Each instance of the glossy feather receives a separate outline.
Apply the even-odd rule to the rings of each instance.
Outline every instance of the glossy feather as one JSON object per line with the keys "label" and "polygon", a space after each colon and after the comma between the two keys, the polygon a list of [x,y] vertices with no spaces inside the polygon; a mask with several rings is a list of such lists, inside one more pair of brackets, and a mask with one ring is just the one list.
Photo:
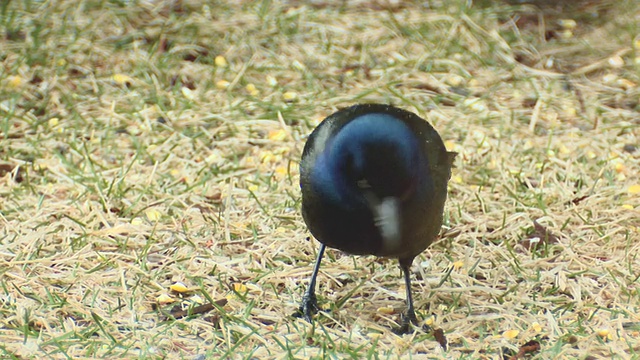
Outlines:
{"label": "glossy feather", "polygon": [[[361,104],[340,110],[323,120],[310,135],[304,148],[300,165],[303,218],[313,236],[324,245],[357,255],[371,255],[398,258],[408,280],[408,267],[414,258],[434,241],[440,231],[447,192],[447,186],[455,153],[447,152],[439,135],[430,124],[415,114],[389,105]],[[312,288],[305,297],[316,297]],[[316,273],[314,272],[310,288],[314,286]],[[411,304],[409,317],[415,318]],[[309,319],[309,309],[301,309]],[[315,265],[319,268],[322,252]]]}

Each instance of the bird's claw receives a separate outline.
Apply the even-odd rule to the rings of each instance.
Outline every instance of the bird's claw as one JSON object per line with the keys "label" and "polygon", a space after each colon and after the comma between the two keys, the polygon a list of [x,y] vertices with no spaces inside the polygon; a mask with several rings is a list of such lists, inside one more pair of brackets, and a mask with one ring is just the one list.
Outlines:
{"label": "bird's claw", "polygon": [[312,319],[314,314],[319,311],[315,294],[305,293],[302,300],[301,304],[298,310],[297,317],[302,317],[312,324]]}
{"label": "bird's claw", "polygon": [[[401,316],[401,326],[393,330],[396,335],[401,335],[413,332],[412,325],[418,326],[419,322],[415,314],[415,312],[411,311],[405,311]],[[429,327],[428,325],[424,325],[422,330],[428,331]]]}

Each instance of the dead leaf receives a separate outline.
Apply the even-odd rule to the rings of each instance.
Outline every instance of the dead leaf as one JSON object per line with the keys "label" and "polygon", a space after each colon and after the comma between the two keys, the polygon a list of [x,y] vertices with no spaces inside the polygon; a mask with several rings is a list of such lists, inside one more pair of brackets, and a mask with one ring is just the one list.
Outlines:
{"label": "dead leaf", "polygon": [[21,167],[16,168],[14,165],[6,163],[0,163],[0,177],[4,177],[7,173],[12,173],[12,177],[15,182],[19,183],[23,181],[24,180],[23,175],[23,168]]}
{"label": "dead leaf", "polygon": [[534,353],[540,350],[540,346],[541,347],[539,342],[535,340],[531,340],[521,346],[517,354],[516,354],[509,359],[514,360],[520,359],[525,357],[525,355]]}
{"label": "dead leaf", "polygon": [[435,339],[446,352],[447,349],[447,340],[444,334],[444,331],[440,328],[438,328],[433,330],[433,334]]}
{"label": "dead leaf", "polygon": [[559,237],[547,230],[547,228],[540,224],[534,219],[534,231],[519,243],[527,250],[534,251],[547,245],[555,244],[559,242]]}

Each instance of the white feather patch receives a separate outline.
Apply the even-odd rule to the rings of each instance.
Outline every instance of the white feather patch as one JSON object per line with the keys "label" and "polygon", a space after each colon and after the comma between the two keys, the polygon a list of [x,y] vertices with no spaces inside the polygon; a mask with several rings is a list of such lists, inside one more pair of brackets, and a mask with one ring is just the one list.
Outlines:
{"label": "white feather patch", "polygon": [[400,244],[401,236],[401,227],[400,202],[398,198],[394,197],[386,197],[372,206],[375,218],[375,224],[381,233],[384,243],[385,249],[390,250],[397,249]]}

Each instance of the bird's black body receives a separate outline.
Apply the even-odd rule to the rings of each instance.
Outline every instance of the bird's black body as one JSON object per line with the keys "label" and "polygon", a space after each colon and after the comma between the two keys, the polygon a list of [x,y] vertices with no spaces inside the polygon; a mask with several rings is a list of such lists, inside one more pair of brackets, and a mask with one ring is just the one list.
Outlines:
{"label": "bird's black body", "polygon": [[300,165],[303,218],[314,237],[323,244],[301,310],[309,321],[315,308],[315,279],[325,245],[354,255],[371,255],[398,258],[407,282],[408,310],[406,320],[415,321],[411,296],[408,270],[414,258],[433,242],[440,230],[454,153],[447,152],[439,135],[430,124],[415,114],[392,106],[376,104],[362,104],[343,109],[326,118],[311,134],[304,148]]}

